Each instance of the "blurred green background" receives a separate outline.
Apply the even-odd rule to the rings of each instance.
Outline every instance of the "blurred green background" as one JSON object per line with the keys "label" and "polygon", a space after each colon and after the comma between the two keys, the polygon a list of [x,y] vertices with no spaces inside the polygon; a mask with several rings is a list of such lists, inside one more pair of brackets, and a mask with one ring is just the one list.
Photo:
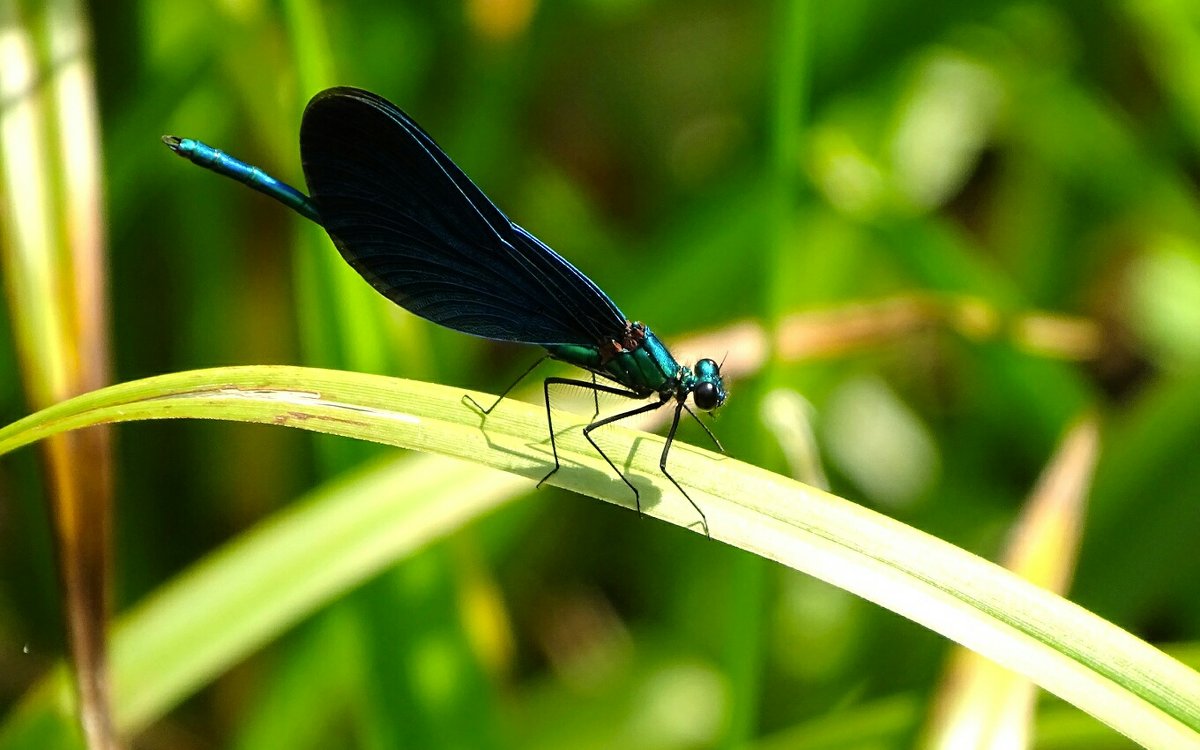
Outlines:
{"label": "blurred green background", "polygon": [[[297,134],[304,103],[320,88],[343,83],[374,90],[408,111],[506,212],[582,268],[624,309],[669,342],[709,332],[745,365],[714,428],[730,455],[788,473],[777,412],[802,394],[796,431],[809,419],[832,490],[982,555],[993,558],[1064,429],[1089,408],[1103,417],[1103,444],[1071,599],[1155,643],[1188,644],[1200,639],[1200,244],[1200,66],[1200,5],[1175,2],[844,1],[837,4],[622,0],[307,3],[259,0],[180,3],[109,1],[87,9],[100,105],[116,380],[217,365],[299,363],[397,375],[500,392],[537,354],[440,329],[392,307],[346,271],[325,235],[264,198],[175,159],[158,140],[164,132],[205,140],[302,187]],[[949,644],[907,621],[811,579],[607,504],[529,485],[526,495],[331,604],[182,704],[143,734],[137,747],[372,747],[671,748],[729,746],[908,747],[943,668]],[[193,421],[118,427],[115,605],[120,613],[211,551],[347,469],[394,451],[281,429]],[[26,450],[0,463],[0,643],[30,646],[0,653],[0,706],[10,706],[63,650],[61,615],[36,454]],[[897,298],[936,302],[952,312],[844,351],[756,360],[729,326],[783,331],[790,316]],[[1052,705],[1038,735],[1044,747],[1126,747],[1097,723]],[[0,328],[0,423],[26,415],[7,321]],[[41,10],[35,2],[19,11],[33,24]],[[723,351],[676,351],[689,361]],[[704,444],[692,425],[681,439]]]}

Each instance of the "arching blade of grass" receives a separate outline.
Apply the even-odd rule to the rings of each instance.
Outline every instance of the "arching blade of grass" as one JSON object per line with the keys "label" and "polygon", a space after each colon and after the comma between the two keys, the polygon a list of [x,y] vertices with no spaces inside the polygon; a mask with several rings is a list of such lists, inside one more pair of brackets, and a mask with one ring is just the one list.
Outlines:
{"label": "arching blade of grass", "polygon": [[[223,672],[312,613],[429,541],[445,534],[522,492],[524,480],[437,456],[400,454],[394,459],[373,462],[327,484],[210,555],[121,617],[112,636],[117,718],[122,732],[136,733]],[[0,730],[0,748],[59,746],[38,733],[39,727],[54,723],[50,713],[70,714],[71,696],[61,669],[34,691]]]}
{"label": "arching blade of grass", "polygon": [[[714,538],[826,580],[914,620],[1024,675],[1148,747],[1200,747],[1200,675],[1122,630],[1076,606],[962,550],[850,502],[734,460],[681,444],[671,454],[671,470],[706,512]],[[0,430],[0,455],[57,432],[104,422],[186,417],[282,424],[442,454],[534,478],[544,475],[550,458],[542,407],[508,400],[482,424],[479,415],[461,403],[462,389],[360,374],[289,367],[248,367],[177,373],[106,388],[51,407]],[[615,427],[601,432],[600,441],[641,489],[645,513],[698,530],[694,512],[657,469],[662,438]],[[615,478],[578,432],[562,422],[558,449],[564,464],[551,483],[620,504],[630,504],[628,489]],[[128,683],[124,658],[116,664],[118,684],[129,685],[121,700],[136,704],[138,685]],[[414,527],[405,548],[409,550],[442,532]],[[284,579],[264,596],[286,599],[288,582]],[[247,561],[240,574],[253,577],[256,568]],[[261,642],[246,643],[240,654]]]}
{"label": "arching blade of grass", "polygon": [[307,616],[428,543],[447,534],[522,492],[523,480],[437,456],[402,453],[390,461],[376,461],[332,481],[213,554],[136,607],[121,622],[114,636],[114,659],[122,665],[116,684],[121,716],[134,728],[142,727],[224,671]]}

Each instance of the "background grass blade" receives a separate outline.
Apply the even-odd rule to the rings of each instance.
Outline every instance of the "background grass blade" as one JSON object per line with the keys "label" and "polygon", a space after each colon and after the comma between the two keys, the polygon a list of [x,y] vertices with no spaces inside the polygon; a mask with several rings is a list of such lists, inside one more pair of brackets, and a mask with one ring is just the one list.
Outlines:
{"label": "background grass blade", "polygon": [[[102,213],[100,141],[89,36],[80,7],[71,0],[56,0],[28,10],[11,0],[0,1],[0,199],[0,269],[17,344],[17,364],[26,402],[37,409],[109,383],[108,291]],[[54,437],[40,446],[45,482],[42,494],[52,525],[62,611],[77,693],[81,699],[80,725],[91,750],[112,750],[119,747],[110,710],[107,639],[110,610],[112,558],[113,458],[109,431],[103,427]]]}

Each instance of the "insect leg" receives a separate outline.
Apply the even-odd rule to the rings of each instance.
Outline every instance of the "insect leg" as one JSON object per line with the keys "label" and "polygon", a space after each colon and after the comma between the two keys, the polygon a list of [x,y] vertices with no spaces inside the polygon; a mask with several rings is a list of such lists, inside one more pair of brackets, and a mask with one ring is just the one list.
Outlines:
{"label": "insect leg", "polygon": [[[725,453],[723,446],[712,431],[709,428],[685,403],[681,403],[682,408],[686,410],[692,417],[703,429],[714,444],[721,453]],[[677,418],[678,416],[678,409],[677,411]]]}
{"label": "insect leg", "polygon": [[[593,383],[576,379],[557,377],[552,377],[544,379],[544,395],[548,427],[555,464],[554,468],[543,477],[538,483],[538,488],[561,467],[557,453],[556,440],[552,420],[549,389],[551,385],[572,385],[592,389],[596,392],[604,392],[631,398],[640,397],[635,392],[620,388]],[[599,449],[589,435],[588,439],[620,476],[620,473],[604,453]],[[584,429],[585,437],[591,427],[607,423],[611,418],[590,425]],[[622,479],[633,489],[637,501],[637,491],[622,475]],[[625,414],[617,417],[629,416]],[[657,407],[659,403],[651,406]]]}
{"label": "insect leg", "polygon": [[[687,408],[681,401],[675,412],[671,427],[668,433],[660,459],[660,470],[684,496],[700,516],[706,537],[710,537],[706,516],[702,510],[667,470],[668,455],[673,442],[680,419],[681,411]],[[688,409],[689,414],[695,418],[695,414]],[[716,442],[716,438],[709,432],[710,437]],[[708,432],[708,428],[706,426],[704,431]]]}
{"label": "insect leg", "polygon": [[507,395],[526,377],[535,369],[546,360],[550,357],[544,356],[537,360],[530,366],[498,396],[496,400],[491,406],[484,408],[470,395],[464,394],[463,399],[463,403],[467,404],[485,416],[490,414]]}
{"label": "insect leg", "polygon": [[[640,494],[638,490],[607,455],[591,436],[591,432],[598,428],[625,418],[655,410],[661,407],[665,402],[659,401],[645,404],[632,410],[593,422],[583,429],[584,436],[594,448],[633,492],[635,497],[635,505],[639,515],[641,514],[640,499]],[[637,397],[634,393],[632,397]]]}

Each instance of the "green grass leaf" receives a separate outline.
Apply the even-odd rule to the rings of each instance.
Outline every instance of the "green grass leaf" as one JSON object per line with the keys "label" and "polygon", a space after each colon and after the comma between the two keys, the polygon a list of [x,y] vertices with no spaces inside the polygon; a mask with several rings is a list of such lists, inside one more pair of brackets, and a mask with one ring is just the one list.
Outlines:
{"label": "green grass leaf", "polygon": [[[899,613],[1018,672],[1147,747],[1200,747],[1200,675],[1112,624],[967,552],[853,503],[724,456],[679,443],[671,454],[671,470],[707,514],[713,538],[808,573]],[[369,524],[357,517],[328,544],[319,544],[339,518],[338,503],[323,504],[324,512],[274,521],[257,536],[260,549],[243,539],[175,583],[170,597],[181,608],[192,599],[234,634],[168,691],[157,683],[156,670],[181,670],[199,643],[215,633],[182,616],[154,615],[154,600],[128,614],[118,631],[113,660],[119,720],[124,728],[144,725],[188,688],[213,677],[319,604],[385,564],[457,527],[512,492],[488,493],[488,482],[414,488],[412,496]],[[96,424],[159,418],[204,418],[285,425],[416,449],[535,479],[543,476],[551,460],[542,406],[508,400],[484,421],[462,402],[462,389],[370,375],[290,367],[241,367],[176,373],[101,389],[43,410],[0,430],[0,455],[53,434]],[[662,437],[616,427],[599,431],[598,440],[639,487],[646,514],[698,531],[695,512],[657,469]],[[626,506],[633,501],[624,487],[565,417],[558,420],[561,469],[549,483]],[[389,537],[354,565],[341,559],[386,527]],[[300,595],[311,584],[305,572],[337,565],[341,572]],[[0,739],[12,738],[26,711],[17,711]],[[430,513],[441,513],[439,522],[413,523]],[[437,472],[438,482],[453,481],[454,473]],[[279,542],[278,534],[299,535]]]}

